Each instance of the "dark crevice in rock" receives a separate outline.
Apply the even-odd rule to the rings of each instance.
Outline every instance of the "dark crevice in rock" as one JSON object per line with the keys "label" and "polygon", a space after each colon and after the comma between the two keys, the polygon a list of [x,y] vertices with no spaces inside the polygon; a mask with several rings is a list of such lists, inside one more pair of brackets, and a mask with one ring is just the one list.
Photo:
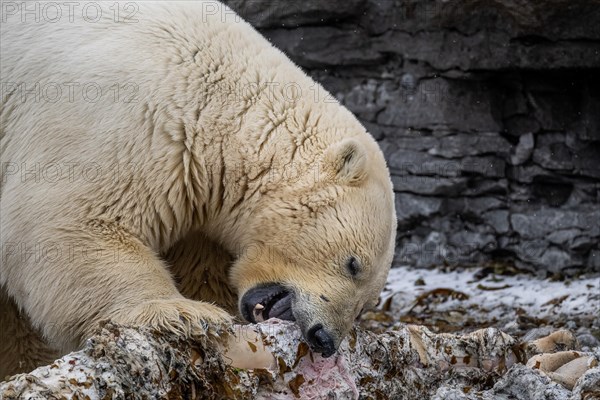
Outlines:
{"label": "dark crevice in rock", "polygon": [[573,184],[543,176],[537,176],[533,178],[532,190],[532,194],[536,197],[544,199],[549,206],[557,207],[566,203],[573,190]]}

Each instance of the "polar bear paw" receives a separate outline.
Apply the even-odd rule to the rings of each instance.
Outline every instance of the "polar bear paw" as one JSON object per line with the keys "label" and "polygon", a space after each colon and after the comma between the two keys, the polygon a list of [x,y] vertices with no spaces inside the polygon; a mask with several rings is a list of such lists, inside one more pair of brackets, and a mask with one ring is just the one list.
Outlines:
{"label": "polar bear paw", "polygon": [[161,331],[172,332],[187,337],[201,336],[205,334],[210,326],[231,326],[234,318],[228,313],[219,307],[209,303],[181,298],[163,299],[147,301],[134,308],[129,311],[125,311],[123,315],[119,318],[114,319],[115,322],[135,326],[145,326],[152,327]]}

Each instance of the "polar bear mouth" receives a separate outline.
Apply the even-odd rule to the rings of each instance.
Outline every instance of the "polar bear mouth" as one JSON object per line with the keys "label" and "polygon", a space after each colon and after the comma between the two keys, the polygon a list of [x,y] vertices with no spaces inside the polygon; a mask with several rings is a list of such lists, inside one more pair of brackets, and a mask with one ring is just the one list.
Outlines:
{"label": "polar bear mouth", "polygon": [[284,320],[295,321],[292,308],[293,294],[286,288],[279,284],[266,284],[253,288],[246,292],[242,298],[240,306],[243,317],[250,322],[255,323],[261,322],[273,318],[278,318]]}

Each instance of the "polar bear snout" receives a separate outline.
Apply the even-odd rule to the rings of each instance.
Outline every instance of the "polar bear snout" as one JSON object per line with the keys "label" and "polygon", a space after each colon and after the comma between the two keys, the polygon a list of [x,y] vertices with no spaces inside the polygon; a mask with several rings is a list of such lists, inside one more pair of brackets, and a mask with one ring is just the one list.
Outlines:
{"label": "polar bear snout", "polygon": [[319,320],[323,321],[323,310],[316,308],[309,300],[311,296],[293,290],[279,283],[262,283],[246,291],[241,298],[239,306],[241,314],[248,322],[259,323],[272,318],[297,322],[301,329],[306,342],[314,352],[319,353],[324,357],[329,357],[335,353],[343,336],[335,333],[339,331],[332,325],[318,322]]}
{"label": "polar bear snout", "polygon": [[312,351],[319,353],[321,353],[323,357],[327,358],[334,354],[336,350],[336,347],[334,339],[330,333],[325,329],[323,328],[322,324],[316,324],[308,331],[306,335],[306,339],[311,348]]}
{"label": "polar bear snout", "polygon": [[240,302],[240,311],[245,319],[252,323],[256,323],[264,321],[271,318],[276,318],[291,321],[295,321],[292,305],[294,298],[294,294],[284,286],[278,283],[268,283],[259,285],[247,291],[243,296]]}

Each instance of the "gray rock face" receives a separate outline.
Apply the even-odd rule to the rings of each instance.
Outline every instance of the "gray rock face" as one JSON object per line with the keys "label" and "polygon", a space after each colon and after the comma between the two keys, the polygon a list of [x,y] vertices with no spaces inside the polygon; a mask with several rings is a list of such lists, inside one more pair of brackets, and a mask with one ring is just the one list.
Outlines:
{"label": "gray rock face", "polygon": [[514,150],[514,154],[511,156],[510,163],[514,165],[520,165],[527,161],[530,158],[534,148],[534,137],[532,132],[534,129],[520,136],[518,144]]}
{"label": "gray rock face", "polygon": [[399,225],[396,262],[424,266],[443,263],[474,263],[503,260],[543,274],[600,271],[600,8],[595,1],[548,0],[536,2],[486,0],[478,2],[364,0],[287,2],[264,0],[247,1],[233,0],[228,3],[318,81],[355,114],[380,143],[392,171]]}

